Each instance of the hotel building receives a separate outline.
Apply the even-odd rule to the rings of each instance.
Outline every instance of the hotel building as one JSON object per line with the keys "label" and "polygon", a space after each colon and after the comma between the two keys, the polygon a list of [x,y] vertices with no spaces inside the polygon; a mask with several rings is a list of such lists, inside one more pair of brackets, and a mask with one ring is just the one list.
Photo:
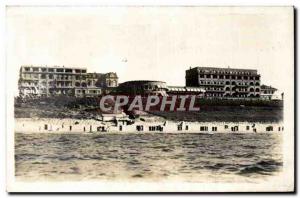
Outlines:
{"label": "hotel building", "polygon": [[97,73],[88,73],[86,68],[51,66],[21,66],[19,75],[19,80],[18,84],[20,96],[53,96],[58,95],[79,96],[77,97],[86,96],[96,96],[101,94],[103,90],[109,87],[114,87],[118,86],[118,78],[116,73],[109,73],[105,74]]}
{"label": "hotel building", "polygon": [[257,70],[247,69],[218,68],[210,67],[197,67],[186,70],[186,86],[191,87],[202,87],[205,91],[206,97],[220,98],[224,97],[233,98],[259,98],[261,93],[260,82],[260,76],[257,72]]}

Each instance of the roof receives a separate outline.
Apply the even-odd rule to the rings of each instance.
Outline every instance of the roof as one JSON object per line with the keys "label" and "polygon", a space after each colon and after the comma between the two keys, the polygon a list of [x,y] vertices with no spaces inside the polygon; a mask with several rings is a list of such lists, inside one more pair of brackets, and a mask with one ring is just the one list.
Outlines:
{"label": "roof", "polygon": [[104,74],[108,77],[111,77],[118,78],[117,73],[113,72],[111,72]]}
{"label": "roof", "polygon": [[162,81],[148,80],[134,80],[130,81],[127,81],[122,83],[122,84],[129,83],[161,83],[165,84],[167,82]]}
{"label": "roof", "polygon": [[55,66],[41,65],[23,65],[20,67],[24,67],[39,68],[54,68],[69,69],[82,69],[86,70],[88,68],[84,67],[69,67],[61,66],[53,65]]}
{"label": "roof", "polygon": [[257,72],[257,70],[255,69],[248,69],[234,68],[226,67],[228,68],[216,67],[200,67],[198,66],[193,68],[187,69],[190,70],[199,69],[214,70],[221,70],[236,71],[246,71],[253,72]]}

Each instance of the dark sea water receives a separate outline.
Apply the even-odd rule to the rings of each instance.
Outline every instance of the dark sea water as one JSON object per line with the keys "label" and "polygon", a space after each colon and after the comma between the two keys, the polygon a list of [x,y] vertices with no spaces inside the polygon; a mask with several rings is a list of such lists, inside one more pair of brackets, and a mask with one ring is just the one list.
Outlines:
{"label": "dark sea water", "polygon": [[74,181],[93,180],[120,180],[124,179],[143,180],[175,180],[205,182],[253,181],[257,179],[264,179],[279,173],[282,168],[281,134],[216,134],[212,135],[206,134],[90,134],[86,135],[80,134],[25,134],[17,133],[15,139],[15,173],[18,180],[70,180]]}

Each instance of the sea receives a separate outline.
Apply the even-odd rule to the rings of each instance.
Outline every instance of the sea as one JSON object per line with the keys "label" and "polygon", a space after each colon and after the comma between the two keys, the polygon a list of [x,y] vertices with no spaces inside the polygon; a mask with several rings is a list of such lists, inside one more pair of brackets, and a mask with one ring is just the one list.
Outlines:
{"label": "sea", "polygon": [[39,133],[33,134],[15,133],[15,175],[17,180],[32,181],[107,181],[166,181],[203,182],[255,182],[259,180],[265,180],[281,172],[283,164],[282,157],[282,134],[235,134],[231,133],[209,134],[180,134],[176,133],[118,134],[63,134]]}

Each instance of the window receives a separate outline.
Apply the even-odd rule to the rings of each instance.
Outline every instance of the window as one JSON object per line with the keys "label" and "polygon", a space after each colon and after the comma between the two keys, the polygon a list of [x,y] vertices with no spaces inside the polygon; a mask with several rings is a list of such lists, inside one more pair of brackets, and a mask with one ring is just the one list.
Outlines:
{"label": "window", "polygon": [[212,127],[212,131],[217,131],[217,127]]}
{"label": "window", "polygon": [[268,126],[267,128],[266,126],[266,131],[273,131],[273,126]]}
{"label": "window", "polygon": [[46,75],[44,74],[42,74],[41,77],[42,79],[46,79]]}
{"label": "window", "polygon": [[206,126],[200,126],[200,131],[208,131],[208,127]]}
{"label": "window", "polygon": [[38,72],[39,70],[39,68],[33,68],[33,72]]}
{"label": "window", "polygon": [[182,131],[182,125],[178,125],[177,129],[178,131]]}
{"label": "window", "polygon": [[185,127],[185,130],[188,130],[189,128],[187,124]]}
{"label": "window", "polygon": [[249,130],[251,128],[248,126],[246,126],[246,130]]}
{"label": "window", "polygon": [[65,69],[65,72],[68,73],[72,73],[72,69]]}
{"label": "window", "polygon": [[25,67],[25,71],[28,71],[26,72],[30,71],[30,68],[29,67]]}
{"label": "window", "polygon": [[45,68],[40,69],[43,71],[41,72],[46,72],[48,70]]}
{"label": "window", "polygon": [[54,69],[53,68],[49,68],[48,71],[49,72],[54,72]]}
{"label": "window", "polygon": [[57,69],[57,72],[64,72],[64,69]]}

